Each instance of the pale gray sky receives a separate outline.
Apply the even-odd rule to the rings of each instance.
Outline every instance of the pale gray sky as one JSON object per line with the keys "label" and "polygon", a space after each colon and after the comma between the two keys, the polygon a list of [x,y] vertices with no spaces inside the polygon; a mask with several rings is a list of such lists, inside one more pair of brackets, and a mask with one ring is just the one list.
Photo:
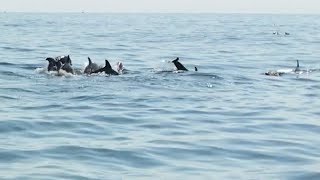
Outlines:
{"label": "pale gray sky", "polygon": [[191,12],[208,12],[245,13],[320,13],[320,0],[0,0],[0,11],[29,12],[79,12],[83,11],[90,12],[180,12],[186,13]]}

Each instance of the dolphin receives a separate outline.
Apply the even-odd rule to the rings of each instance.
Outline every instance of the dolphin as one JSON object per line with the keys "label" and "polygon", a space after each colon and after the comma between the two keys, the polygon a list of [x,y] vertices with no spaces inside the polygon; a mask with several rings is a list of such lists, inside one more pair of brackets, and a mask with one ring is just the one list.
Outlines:
{"label": "dolphin", "polygon": [[176,59],[172,61],[176,67],[178,71],[179,70],[187,71],[189,70],[185,68],[179,61],[179,57],[176,58]]}
{"label": "dolphin", "polygon": [[[71,60],[69,56],[67,56],[68,58],[67,59],[61,68],[62,69],[66,71],[67,73],[71,73],[74,74],[74,71],[72,67]],[[60,60],[59,62],[61,62]]]}
{"label": "dolphin", "polygon": [[63,64],[65,64],[68,60],[70,63],[71,66],[72,64],[72,62],[70,58],[70,55],[66,56],[59,56],[55,58],[57,62],[58,61],[59,61]]}
{"label": "dolphin", "polygon": [[49,71],[58,71],[61,67],[61,63],[58,61],[57,61],[54,59],[50,57],[46,58],[46,59],[49,63],[47,69]]}
{"label": "dolphin", "polygon": [[95,63],[92,62],[90,58],[91,57],[88,57],[88,61],[89,63],[86,67],[84,71],[85,74],[89,74],[93,73],[93,72],[98,70],[99,68],[99,66]]}
{"label": "dolphin", "polygon": [[299,60],[296,60],[297,64],[295,68],[293,69],[282,69],[274,71],[269,71],[263,74],[270,76],[281,76],[285,74],[298,74],[310,72],[313,70],[302,70],[300,69]]}
{"label": "dolphin", "polygon": [[112,75],[119,75],[119,73],[112,69],[112,68],[108,60],[105,60],[105,67],[99,69],[93,72],[94,73],[98,73],[105,72],[105,74]]}

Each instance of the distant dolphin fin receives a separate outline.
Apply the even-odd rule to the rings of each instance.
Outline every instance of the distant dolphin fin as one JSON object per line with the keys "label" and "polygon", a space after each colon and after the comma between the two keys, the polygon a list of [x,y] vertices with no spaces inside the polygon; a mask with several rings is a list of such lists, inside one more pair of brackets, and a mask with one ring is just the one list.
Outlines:
{"label": "distant dolphin fin", "polygon": [[297,65],[296,66],[295,71],[299,71],[300,69],[299,60],[295,60],[297,61]]}
{"label": "distant dolphin fin", "polygon": [[91,57],[88,57],[89,65],[93,64],[92,63],[91,59],[89,58]]}

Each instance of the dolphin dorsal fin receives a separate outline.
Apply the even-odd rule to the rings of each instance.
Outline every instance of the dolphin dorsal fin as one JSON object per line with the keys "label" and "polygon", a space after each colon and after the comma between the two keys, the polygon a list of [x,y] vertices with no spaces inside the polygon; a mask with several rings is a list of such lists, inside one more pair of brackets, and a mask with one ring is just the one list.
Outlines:
{"label": "dolphin dorsal fin", "polygon": [[67,64],[68,62],[71,66],[72,64],[71,59],[69,54],[67,57]]}
{"label": "dolphin dorsal fin", "polygon": [[88,57],[89,65],[93,63],[92,62],[90,58],[91,57]]}
{"label": "dolphin dorsal fin", "polygon": [[174,63],[178,61],[179,61],[179,57],[176,58],[176,59],[172,61]]}
{"label": "dolphin dorsal fin", "polygon": [[299,67],[300,67],[299,64],[299,60],[295,60],[297,61],[297,65],[295,69],[295,72],[300,70]]}
{"label": "dolphin dorsal fin", "polygon": [[108,68],[112,68],[108,60],[105,60],[105,67]]}

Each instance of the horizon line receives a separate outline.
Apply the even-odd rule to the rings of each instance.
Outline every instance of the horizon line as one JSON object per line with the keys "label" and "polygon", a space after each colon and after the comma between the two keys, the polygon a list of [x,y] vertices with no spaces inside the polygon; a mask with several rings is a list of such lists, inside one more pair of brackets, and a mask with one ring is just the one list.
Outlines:
{"label": "horizon line", "polygon": [[89,14],[259,14],[264,15],[262,14],[269,15],[320,15],[320,13],[318,12],[240,12],[208,12],[200,12],[194,11],[196,12],[185,12],[175,11],[161,12],[156,11],[152,12],[153,11],[148,12],[136,11],[108,11],[84,11],[86,10],[80,11],[12,11],[0,10],[0,13],[45,13],[49,14],[66,13],[70,13]]}

